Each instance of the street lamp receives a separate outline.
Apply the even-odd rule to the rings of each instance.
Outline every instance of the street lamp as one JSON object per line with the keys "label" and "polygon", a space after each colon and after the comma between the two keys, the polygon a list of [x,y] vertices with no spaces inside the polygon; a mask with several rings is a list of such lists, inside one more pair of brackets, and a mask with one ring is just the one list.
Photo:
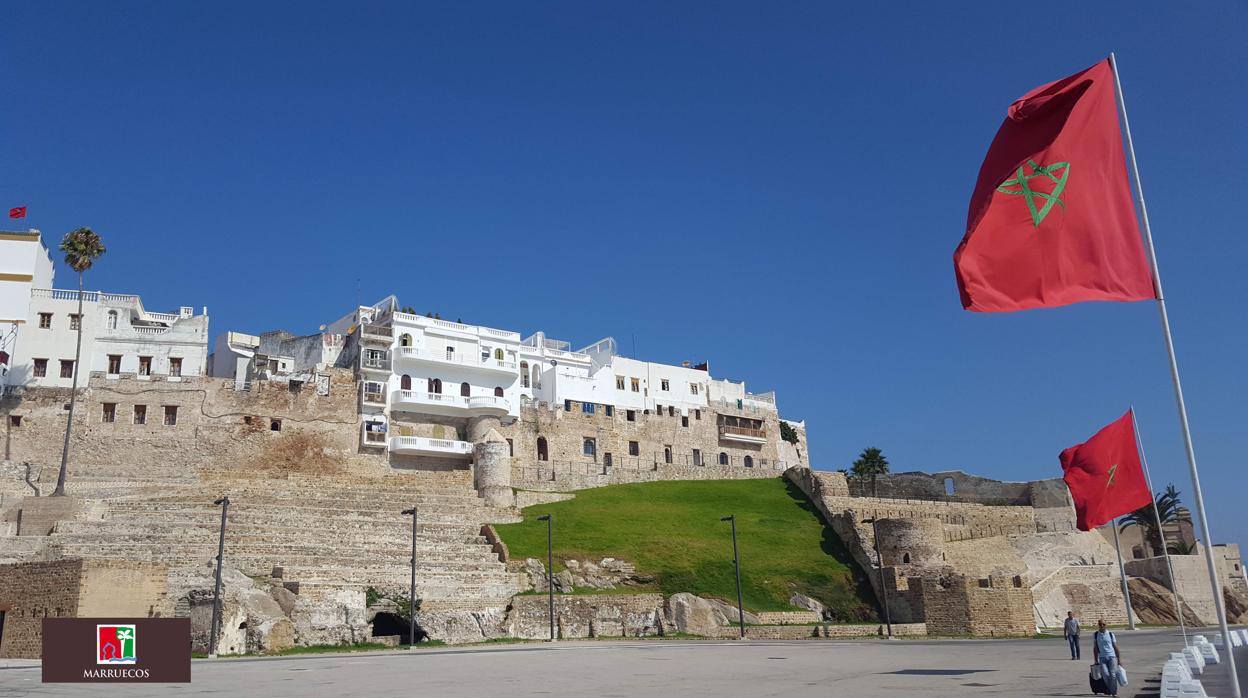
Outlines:
{"label": "street lamp", "polygon": [[216,557],[216,564],[214,599],[214,603],[210,629],[209,656],[215,658],[216,654],[222,610],[221,588],[222,584],[222,569],[225,533],[228,509],[230,503],[228,495],[213,501],[214,505],[222,506],[219,536],[218,553]]}
{"label": "street lamp", "polygon": [[548,614],[550,629],[550,636],[549,640],[553,642],[555,637],[554,601],[553,578],[553,535],[552,530],[553,522],[551,514],[547,514],[538,517],[538,521],[547,521],[548,545],[547,579],[548,593]]}
{"label": "street lamp", "polygon": [[880,585],[886,621],[888,639],[893,639],[893,634],[891,622],[891,616],[888,603],[888,591],[885,581],[883,561],[878,539],[877,518],[871,518],[862,520],[863,523],[870,523],[872,526],[875,551],[877,555],[877,561],[879,569]]}
{"label": "street lamp", "polygon": [[742,592],[738,549],[735,522],[735,515],[729,515],[729,516],[721,518],[721,522],[725,521],[731,523],[735,573],[736,577],[736,586],[738,599],[739,621],[739,635],[741,639],[745,639],[743,601]]}
{"label": "street lamp", "polygon": [[416,642],[415,594],[416,578],[417,520],[417,508],[414,504],[410,509],[403,510],[401,514],[405,515],[410,514],[412,518],[412,541],[411,564],[411,577],[409,595],[409,647],[413,646]]}

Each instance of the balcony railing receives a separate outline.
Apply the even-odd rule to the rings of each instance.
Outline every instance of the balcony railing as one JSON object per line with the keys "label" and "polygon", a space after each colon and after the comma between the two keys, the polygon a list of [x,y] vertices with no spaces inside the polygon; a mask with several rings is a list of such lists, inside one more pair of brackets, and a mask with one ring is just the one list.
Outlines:
{"label": "balcony railing", "polygon": [[727,436],[736,436],[749,437],[761,439],[766,439],[766,429],[760,429],[732,426],[722,425],[718,427],[720,435]]}
{"label": "balcony railing", "polygon": [[436,455],[471,455],[473,451],[473,444],[469,442],[413,436],[391,436],[389,442],[389,449],[395,452],[418,453]]}
{"label": "balcony railing", "polygon": [[389,357],[383,358],[375,358],[361,357],[361,367],[365,369],[384,371],[390,371],[391,367],[391,361]]}
{"label": "balcony railing", "polygon": [[393,328],[389,326],[385,326],[366,324],[362,326],[361,333],[364,339],[369,340],[377,340],[389,342],[393,339]]}
{"label": "balcony railing", "polygon": [[385,447],[387,444],[387,433],[382,431],[371,431],[364,428],[362,431],[362,444],[366,446]]}
{"label": "balcony railing", "polygon": [[404,359],[448,363],[462,366],[477,367],[511,372],[519,370],[516,362],[496,359],[492,357],[484,358],[474,354],[428,350],[415,347],[399,347],[399,357]]}
{"label": "balcony railing", "polygon": [[453,408],[486,410],[491,409],[499,409],[505,412],[510,410],[509,403],[506,398],[494,396],[464,396],[452,394],[435,393],[406,390],[396,390],[394,396],[393,404],[397,405],[406,404],[423,404],[448,406]]}

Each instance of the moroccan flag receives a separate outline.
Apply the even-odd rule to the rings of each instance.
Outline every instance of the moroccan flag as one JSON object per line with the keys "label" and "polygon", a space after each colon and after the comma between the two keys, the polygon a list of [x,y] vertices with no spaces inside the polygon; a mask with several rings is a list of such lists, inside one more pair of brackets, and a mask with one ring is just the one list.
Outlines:
{"label": "moroccan flag", "polygon": [[1064,472],[1064,479],[1072,495],[1077,515],[1077,525],[1080,530],[1089,531],[1119,516],[1151,504],[1152,496],[1142,469],[1134,430],[1132,410],[1129,410],[1124,416],[1102,429],[1086,442],[1066,449],[1059,456]]}
{"label": "moroccan flag", "polygon": [[1012,104],[985,158],[970,202],[966,233],[953,258],[963,307],[971,311],[996,312],[1059,306],[1094,300],[1136,301],[1156,297],[1132,202],[1119,126],[1112,67],[1107,59],[1070,77],[1036,88]]}
{"label": "moroccan flag", "polygon": [[12,219],[24,218],[26,216],[27,208],[25,205],[20,207],[16,207],[10,208],[9,213],[9,217]]}

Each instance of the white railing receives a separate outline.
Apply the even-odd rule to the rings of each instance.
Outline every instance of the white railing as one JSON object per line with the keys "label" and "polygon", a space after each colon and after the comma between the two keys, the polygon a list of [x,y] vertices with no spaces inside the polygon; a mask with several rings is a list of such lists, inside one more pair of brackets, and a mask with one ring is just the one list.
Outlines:
{"label": "white railing", "polygon": [[576,352],[564,351],[552,349],[546,349],[545,352],[549,356],[582,360],[584,361],[589,360],[589,356],[585,354]]}
{"label": "white railing", "polygon": [[[32,297],[59,300],[64,300],[77,301],[79,297],[79,292],[74,290],[46,289],[31,289]],[[83,302],[98,302],[100,296],[100,292],[83,292]]]}
{"label": "white railing", "polygon": [[180,314],[161,313],[146,311],[145,310],[144,315],[154,321],[161,322],[175,322],[181,318]]}
{"label": "white railing", "polygon": [[486,408],[491,407],[509,410],[509,403],[505,398],[489,395],[471,396],[467,397],[460,395],[424,392],[400,389],[395,392],[394,403],[439,404],[462,408]]}
{"label": "white railing", "polygon": [[151,335],[162,334],[169,332],[171,328],[163,327],[130,326],[130,328],[134,333]]}
{"label": "white railing", "polygon": [[413,436],[392,436],[390,440],[390,450],[411,450],[427,452],[438,452],[463,455],[471,454],[473,450],[473,444],[468,442]]}
{"label": "white railing", "polygon": [[475,366],[489,368],[495,368],[508,371],[518,371],[517,362],[497,359],[492,357],[483,359],[473,354],[452,352],[423,350],[415,347],[399,347],[398,352],[402,358],[424,360],[468,366]]}
{"label": "white railing", "polygon": [[491,395],[485,395],[481,396],[473,396],[468,398],[469,406],[474,408],[489,407],[500,408],[504,410],[509,410],[509,403],[505,398]]}
{"label": "white railing", "polygon": [[519,341],[521,335],[517,332],[508,331],[485,327],[481,327],[480,330],[487,335],[513,340]]}

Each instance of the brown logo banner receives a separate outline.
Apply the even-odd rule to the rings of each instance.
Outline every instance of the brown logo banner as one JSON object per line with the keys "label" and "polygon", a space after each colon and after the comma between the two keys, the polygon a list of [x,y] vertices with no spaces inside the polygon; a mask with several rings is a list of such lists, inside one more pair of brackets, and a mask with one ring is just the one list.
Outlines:
{"label": "brown logo banner", "polygon": [[45,618],[42,622],[42,682],[148,682],[171,683],[190,682],[190,618]]}

